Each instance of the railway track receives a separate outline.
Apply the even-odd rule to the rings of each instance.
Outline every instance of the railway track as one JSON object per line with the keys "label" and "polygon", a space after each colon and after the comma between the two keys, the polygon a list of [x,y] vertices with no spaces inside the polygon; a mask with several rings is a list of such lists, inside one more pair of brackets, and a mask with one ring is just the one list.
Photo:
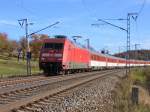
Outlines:
{"label": "railway track", "polygon": [[16,111],[17,112],[19,111],[20,112],[23,110],[24,111],[35,110],[32,108],[29,109],[29,108],[32,102],[41,103],[41,98],[43,102],[43,98],[45,103],[45,98],[47,98],[60,93],[67,90],[71,89],[77,86],[79,86],[83,84],[96,79],[99,78],[105,77],[112,74],[116,72],[119,72],[120,70],[115,71],[111,70],[108,71],[98,72],[84,74],[84,76],[82,72],[82,75],[80,74],[68,77],[61,77],[61,78],[54,81],[54,79],[52,82],[52,80],[48,82],[39,84],[39,85],[37,84],[33,86],[30,85],[30,86],[23,88],[17,89],[12,91],[8,91],[1,94],[0,95],[0,112]]}
{"label": "railway track", "polygon": [[[48,77],[44,77],[44,79],[42,78],[37,78],[36,80],[32,80],[32,78],[29,80],[25,80],[25,82],[23,78],[21,81],[15,83],[15,82],[17,80],[12,81],[14,82],[14,84],[11,85],[9,81],[8,85],[6,82],[7,86],[1,86],[0,91],[0,95],[6,94],[20,90],[22,90],[38,86],[45,85],[50,83],[59,82],[57,81],[62,81],[77,77],[84,76],[84,73],[78,73],[80,74],[65,76],[58,76]],[[87,75],[90,74],[92,73],[87,73]]]}
{"label": "railway track", "polygon": [[[16,91],[29,88],[34,87],[38,85],[38,86],[43,85],[50,83],[56,82],[59,81],[68,79],[76,77],[85,74],[83,73],[78,73],[78,74],[71,76],[73,75],[65,76],[62,75],[58,76],[46,77],[42,76],[32,77],[31,78],[29,77],[24,79],[24,76],[21,80],[21,78],[17,79],[19,78],[13,80],[13,79],[8,80],[4,80],[4,82],[1,82],[0,89],[0,95],[5,94],[7,93]],[[88,73],[86,74],[90,74],[92,73]]]}
{"label": "railway track", "polygon": [[[49,81],[49,77],[45,77],[44,75],[39,75],[41,76],[36,76],[24,77],[10,78],[4,79],[0,79],[0,89],[2,89],[10,86],[23,85],[29,83],[33,84],[31,83],[38,81],[44,81],[48,79]],[[56,79],[62,77],[60,76],[51,76],[51,80],[52,78]]]}
{"label": "railway track", "polygon": [[15,85],[21,83],[26,83],[38,80],[45,79],[45,77],[43,76],[32,76],[28,77],[23,77],[15,78],[1,79],[0,82],[0,88],[6,87],[12,85],[10,86]]}

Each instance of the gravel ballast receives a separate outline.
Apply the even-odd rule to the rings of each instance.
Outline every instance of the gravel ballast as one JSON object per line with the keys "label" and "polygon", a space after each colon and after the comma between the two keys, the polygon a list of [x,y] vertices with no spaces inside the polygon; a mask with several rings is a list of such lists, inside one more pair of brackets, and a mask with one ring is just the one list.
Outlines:
{"label": "gravel ballast", "polygon": [[[113,106],[114,104],[112,92],[113,91],[120,80],[119,76],[120,77],[124,76],[124,73],[120,73],[117,73],[112,76],[107,77],[98,79],[88,83],[81,86],[60,94],[53,97],[47,98],[46,101],[47,101],[46,104],[40,105],[39,110],[41,112],[113,112]],[[118,76],[114,76],[117,74],[118,74]]]}

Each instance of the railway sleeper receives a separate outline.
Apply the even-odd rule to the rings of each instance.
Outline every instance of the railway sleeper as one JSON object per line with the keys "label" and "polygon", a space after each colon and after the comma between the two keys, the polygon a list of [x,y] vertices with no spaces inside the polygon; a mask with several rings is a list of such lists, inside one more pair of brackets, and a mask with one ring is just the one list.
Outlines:
{"label": "railway sleeper", "polygon": [[21,110],[29,112],[38,112],[42,111],[42,108],[38,108],[34,107],[30,104],[26,105],[28,106],[23,106],[18,110]]}
{"label": "railway sleeper", "polygon": [[11,102],[16,101],[14,100],[18,100],[21,99],[17,96],[13,96],[8,98],[10,101]]}
{"label": "railway sleeper", "polygon": [[12,112],[27,112],[27,111],[15,109],[13,109]]}
{"label": "railway sleeper", "polygon": [[2,100],[0,101],[4,104],[7,104],[11,102],[11,100],[9,99],[4,99],[6,100]]}
{"label": "railway sleeper", "polygon": [[1,96],[0,94],[0,98],[7,98],[8,96],[3,94]]}
{"label": "railway sleeper", "polygon": [[48,103],[44,104],[34,104],[30,105],[34,108],[41,109],[43,110],[43,108],[49,106],[50,104],[51,103]]}
{"label": "railway sleeper", "polygon": [[42,108],[30,106],[26,106],[28,107],[25,107],[25,109],[33,111],[39,111],[39,112],[43,109]]}
{"label": "railway sleeper", "polygon": [[24,95],[20,95],[20,96],[17,97],[21,99],[28,97]]}
{"label": "railway sleeper", "polygon": [[8,102],[0,101],[0,105],[3,104],[8,104]]}
{"label": "railway sleeper", "polygon": [[41,101],[43,102],[39,102],[36,104],[43,105],[49,105],[51,103],[49,102],[45,102]]}

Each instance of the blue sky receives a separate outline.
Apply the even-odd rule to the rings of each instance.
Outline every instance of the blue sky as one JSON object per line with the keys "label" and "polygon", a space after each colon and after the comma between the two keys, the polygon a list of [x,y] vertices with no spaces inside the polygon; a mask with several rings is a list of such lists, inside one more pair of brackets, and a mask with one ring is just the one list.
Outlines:
{"label": "blue sky", "polygon": [[[79,35],[83,37],[77,41],[83,44],[86,44],[85,39],[90,37],[90,43],[96,50],[100,50],[104,48],[109,49],[111,53],[118,52],[119,46],[121,46],[121,52],[124,50],[124,46],[126,45],[126,32],[120,31],[119,29],[112,27],[108,25],[101,25],[98,27],[91,26],[91,24],[96,23],[101,23],[96,20],[100,18],[103,19],[110,18],[126,18],[128,12],[138,12],[142,5],[144,0],[0,0],[0,32],[7,32],[11,40],[12,39],[19,40],[20,37],[24,35],[24,29],[20,28],[17,19],[28,18],[29,22],[35,23],[33,24],[35,25],[29,26],[29,33],[30,33],[46,26],[52,24],[57,21],[61,22],[55,27],[46,30],[39,33],[49,34],[50,36],[59,34],[66,35],[70,38],[75,35]],[[150,17],[150,0],[146,0],[146,3],[136,23],[132,19],[131,30],[131,43],[134,44],[136,43],[141,44],[139,47],[140,48],[150,49],[150,21],[149,23]],[[120,21],[108,21],[110,22],[123,27],[126,27],[126,22]]]}

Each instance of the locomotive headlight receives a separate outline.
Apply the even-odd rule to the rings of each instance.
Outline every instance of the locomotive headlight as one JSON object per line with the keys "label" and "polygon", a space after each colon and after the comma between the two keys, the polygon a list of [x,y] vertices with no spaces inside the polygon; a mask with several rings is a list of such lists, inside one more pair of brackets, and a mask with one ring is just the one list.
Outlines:
{"label": "locomotive headlight", "polygon": [[42,61],[46,60],[44,59],[46,58],[41,58]]}
{"label": "locomotive headlight", "polygon": [[51,55],[48,53],[44,53],[43,52],[42,57],[49,57]]}
{"label": "locomotive headlight", "polygon": [[62,54],[55,54],[55,57],[59,58],[62,57]]}

